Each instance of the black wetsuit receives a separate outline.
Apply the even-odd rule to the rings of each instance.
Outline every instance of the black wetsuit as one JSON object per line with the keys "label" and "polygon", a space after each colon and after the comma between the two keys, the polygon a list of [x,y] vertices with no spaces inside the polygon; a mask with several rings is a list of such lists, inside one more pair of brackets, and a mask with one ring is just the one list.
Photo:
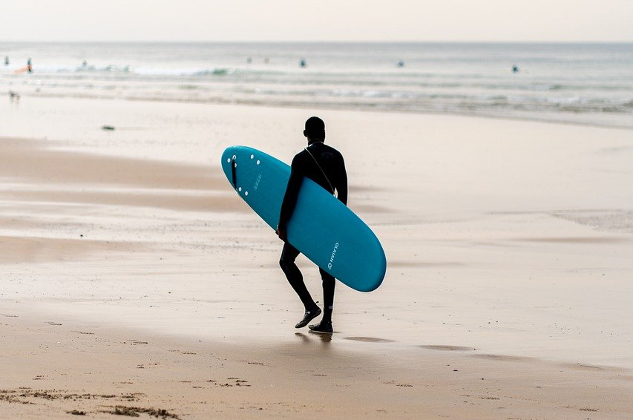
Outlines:
{"label": "black wetsuit", "polygon": [[[280,212],[279,229],[285,230],[295,208],[300,188],[304,177],[309,178],[331,193],[336,192],[338,198],[343,204],[347,204],[347,176],[343,157],[337,150],[321,142],[314,142],[294,157],[291,166],[291,173]],[[295,263],[296,259],[300,252],[286,241],[280,260],[280,265],[291,285],[300,298],[307,310],[311,309],[316,305],[304,283],[302,275]],[[320,272],[323,282],[324,304],[323,322],[331,322],[335,283],[335,278],[321,268]]]}

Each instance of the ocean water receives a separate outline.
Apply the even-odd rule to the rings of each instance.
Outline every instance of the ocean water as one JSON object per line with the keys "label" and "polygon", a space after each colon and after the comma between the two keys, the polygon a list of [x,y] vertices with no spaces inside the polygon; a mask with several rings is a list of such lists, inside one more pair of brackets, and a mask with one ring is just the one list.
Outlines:
{"label": "ocean water", "polygon": [[[297,106],[489,116],[633,128],[633,44],[501,44],[435,43],[46,43],[0,43],[0,84],[4,90],[18,93],[23,98],[30,96],[219,103],[262,104],[281,106]],[[25,66],[28,58],[32,58],[33,72],[15,74],[14,70]],[[4,65],[4,56],[9,58],[9,65]]]}

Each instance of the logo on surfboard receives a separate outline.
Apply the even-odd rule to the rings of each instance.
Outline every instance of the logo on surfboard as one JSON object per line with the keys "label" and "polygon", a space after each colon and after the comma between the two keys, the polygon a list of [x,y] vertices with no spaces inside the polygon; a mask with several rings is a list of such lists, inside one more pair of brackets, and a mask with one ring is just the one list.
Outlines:
{"label": "logo on surfboard", "polygon": [[333,266],[334,261],[339,247],[339,243],[337,241],[335,244],[329,260],[328,265],[328,269],[331,270]]}
{"label": "logo on surfboard", "polygon": [[262,174],[259,174],[257,177],[256,181],[254,185],[254,191],[258,190],[259,184],[262,178]]}

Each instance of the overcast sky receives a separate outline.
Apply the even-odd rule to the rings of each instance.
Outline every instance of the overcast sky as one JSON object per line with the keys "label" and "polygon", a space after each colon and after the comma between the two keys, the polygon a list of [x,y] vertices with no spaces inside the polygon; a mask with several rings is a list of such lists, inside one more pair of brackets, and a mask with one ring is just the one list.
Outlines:
{"label": "overcast sky", "polygon": [[0,11],[0,41],[286,41],[581,41],[618,41],[633,42],[633,0],[339,0],[29,0],[2,0]]}

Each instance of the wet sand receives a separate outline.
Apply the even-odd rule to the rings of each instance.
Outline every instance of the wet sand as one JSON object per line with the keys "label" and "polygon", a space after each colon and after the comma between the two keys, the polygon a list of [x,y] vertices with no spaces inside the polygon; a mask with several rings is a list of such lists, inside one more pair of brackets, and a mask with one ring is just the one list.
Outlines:
{"label": "wet sand", "polygon": [[234,343],[181,340],[136,332],[107,328],[94,323],[69,324],[50,321],[24,322],[23,317],[14,318],[5,314],[1,320],[3,333],[12,337],[11,343],[4,351],[3,359],[11,358],[13,363],[3,363],[3,384],[0,394],[1,413],[8,418],[68,418],[69,413],[84,413],[91,418],[110,418],[118,410],[163,413],[162,418],[324,418],[451,418],[468,419],[513,418],[620,419],[632,417],[630,397],[633,386],[633,376],[629,370],[572,364],[551,363],[536,359],[483,354],[477,350],[444,346],[429,348],[407,348],[370,339],[350,340],[336,335],[330,340],[313,334],[297,333],[275,343]]}
{"label": "wet sand", "polygon": [[[368,295],[337,286],[334,336],[325,337],[292,328],[303,311],[276,264],[281,244],[232,192],[218,165],[181,157],[172,160],[168,148],[149,153],[162,159],[111,152],[100,154],[82,144],[52,139],[0,138],[0,271],[4,282],[0,296],[0,418],[67,418],[72,414],[98,418],[135,414],[171,418],[302,418],[615,419],[633,418],[632,293],[633,210],[629,188],[633,180],[631,131],[500,120],[328,110],[320,113],[328,124],[328,141],[346,155],[351,184],[350,204],[376,231],[388,254],[388,274],[382,287]],[[244,124],[273,127],[251,143],[288,161],[302,145],[300,137],[287,137],[288,127],[317,111],[252,107],[195,105],[222,119],[224,133],[244,133]],[[318,272],[302,259],[307,285],[320,301]],[[222,142],[211,142],[203,153],[220,156]]]}

